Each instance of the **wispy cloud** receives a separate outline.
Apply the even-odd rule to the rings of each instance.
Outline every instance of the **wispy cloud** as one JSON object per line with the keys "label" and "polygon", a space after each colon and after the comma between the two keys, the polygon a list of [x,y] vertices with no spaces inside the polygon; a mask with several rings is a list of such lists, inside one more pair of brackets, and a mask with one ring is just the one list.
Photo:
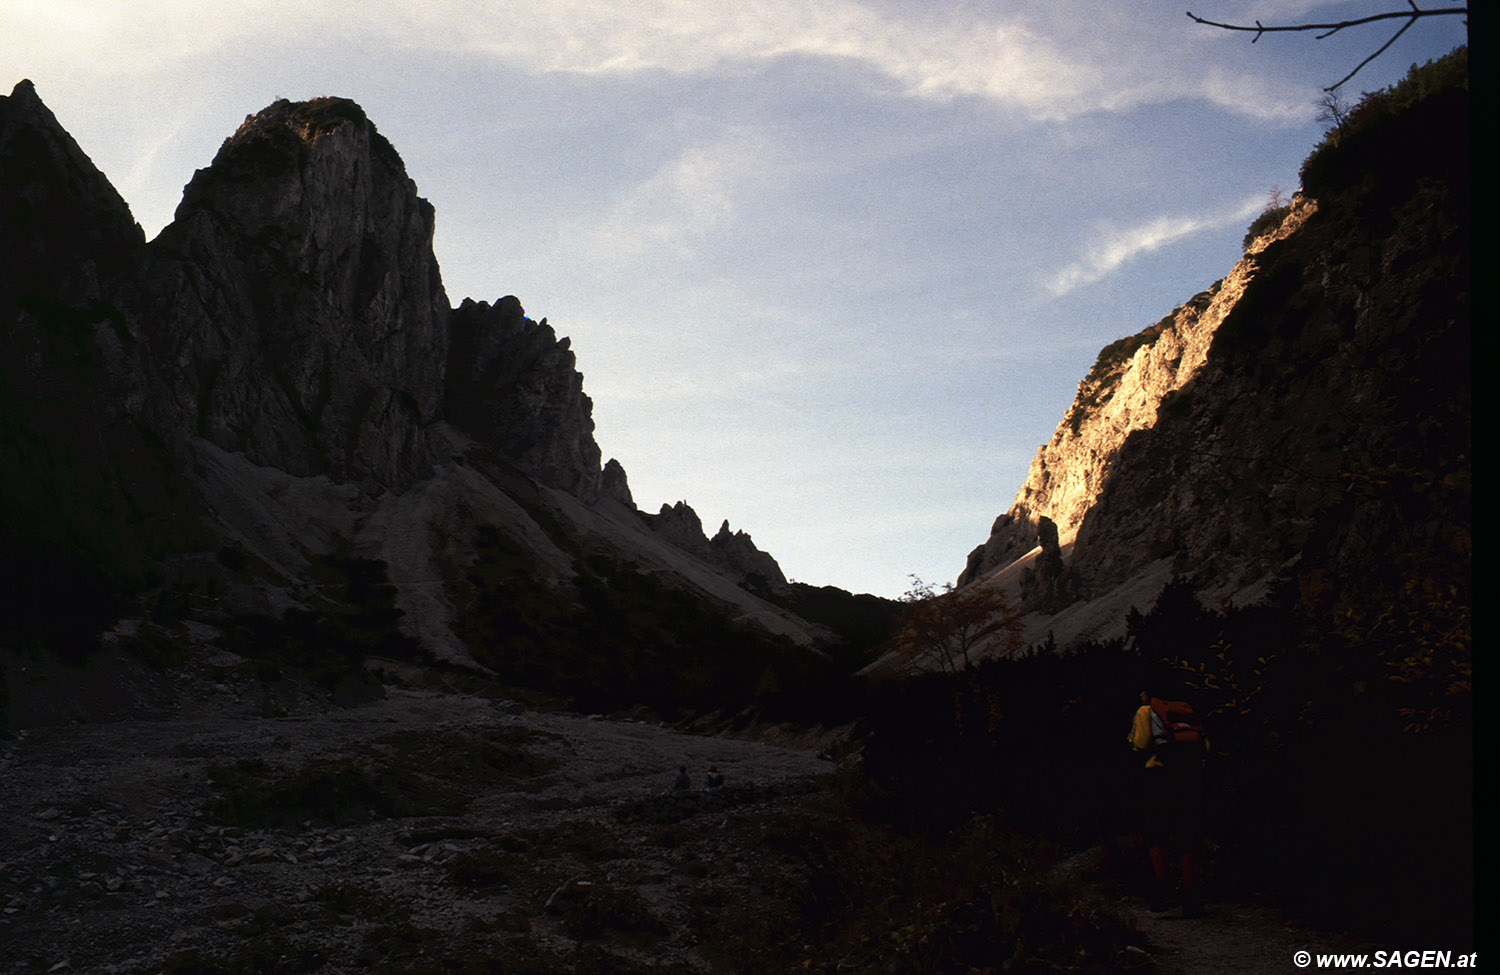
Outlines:
{"label": "wispy cloud", "polygon": [[1185,58],[1154,55],[1165,44],[1209,44],[1188,34],[1168,40],[1148,18],[1107,14],[1097,4],[1058,0],[1043,14],[967,6],[943,13],[870,6],[855,0],[743,0],[734,4],[705,4],[695,0],[521,0],[501,5],[475,0],[364,0],[254,0],[209,8],[194,0],[122,0],[108,4],[52,0],[41,17],[31,0],[0,0],[9,39],[0,39],[0,54],[10,63],[23,63],[26,50],[42,44],[87,71],[111,77],[144,75],[218,51],[265,45],[288,36],[376,37],[408,47],[486,57],[523,70],[598,75],[700,75],[751,70],[776,59],[795,56],[854,64],[901,96],[926,99],[979,98],[1037,120],[1063,120],[1096,111],[1115,111],[1182,98],[1206,99],[1234,111],[1279,122],[1304,121],[1308,110],[1294,95],[1234,78],[1205,79],[1182,66]]}
{"label": "wispy cloud", "polygon": [[677,259],[689,258],[696,244],[710,234],[723,231],[736,219],[736,202],[757,169],[757,160],[764,158],[765,137],[744,129],[727,129],[691,143],[640,182],[626,189],[600,218],[581,230],[580,238],[592,242],[594,250],[613,259],[666,247]]}
{"label": "wispy cloud", "polygon": [[1046,290],[1055,297],[1063,295],[1081,286],[1100,280],[1138,256],[1155,251],[1202,231],[1217,229],[1249,218],[1265,206],[1264,198],[1249,198],[1237,206],[1214,214],[1194,216],[1160,216],[1128,228],[1104,227],[1095,240],[1088,244],[1082,257],[1054,274],[1045,283]]}
{"label": "wispy cloud", "polygon": [[106,4],[90,0],[55,0],[43,5],[21,0],[0,0],[0,19],[7,27],[0,35],[0,62],[25,67],[36,51],[48,51],[48,60],[67,59],[80,75],[92,73],[107,77],[141,77],[231,45],[264,47],[285,38],[311,31],[342,30],[363,20],[361,7],[351,0],[304,3],[297,0],[255,0],[235,5],[209,5],[193,0],[120,0]]}
{"label": "wispy cloud", "polygon": [[1137,19],[1123,18],[1110,30],[1078,31],[1079,22],[1096,23],[1101,16],[1096,4],[1060,3],[1045,23],[969,5],[946,16],[893,13],[850,0],[810,4],[788,0],[747,0],[731,5],[703,4],[694,0],[639,0],[628,5],[596,0],[508,4],[503,11],[475,10],[470,0],[428,3],[394,15],[431,22],[405,35],[419,43],[433,35],[428,26],[464,24],[455,44],[540,70],[601,75],[652,72],[695,74],[746,69],[777,58],[799,56],[856,63],[907,97],[934,99],[979,97],[1037,120],[1059,121],[1100,110],[1120,110],[1182,98],[1201,98],[1256,117],[1290,122],[1304,119],[1305,108],[1283,94],[1239,91],[1233,84],[1207,83],[1165,56],[1147,61],[1121,54],[1158,49],[1165,41]]}

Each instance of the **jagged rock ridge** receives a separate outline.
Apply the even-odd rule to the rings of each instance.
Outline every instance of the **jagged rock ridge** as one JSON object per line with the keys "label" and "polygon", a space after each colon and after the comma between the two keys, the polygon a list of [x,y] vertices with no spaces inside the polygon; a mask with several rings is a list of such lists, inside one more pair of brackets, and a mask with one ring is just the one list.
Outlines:
{"label": "jagged rock ridge", "polygon": [[[434,216],[393,148],[352,100],[278,101],[245,121],[188,185],[173,222],[148,244],[114,189],[40,101],[27,81],[0,103],[0,325],[10,350],[0,421],[4,428],[6,561],[20,567],[49,552],[67,564],[104,564],[111,578],[154,576],[175,602],[212,599],[222,612],[280,614],[326,603],[320,565],[353,557],[385,562],[405,628],[438,657],[470,661],[472,648],[459,635],[478,532],[492,528],[521,558],[529,579],[565,595],[590,557],[631,567],[755,627],[808,645],[820,634],[802,620],[746,591],[721,570],[731,563],[780,579],[774,561],[738,535],[717,547],[735,552],[730,560],[665,544],[634,506],[623,467],[602,464],[587,397],[567,339],[527,317],[515,297],[450,307],[432,248]],[[65,554],[79,538],[124,540],[110,551]]]}
{"label": "jagged rock ridge", "polygon": [[700,517],[684,500],[672,505],[664,504],[658,514],[648,517],[653,532],[680,548],[717,567],[731,578],[757,591],[784,593],[790,585],[775,560],[755,546],[752,538],[744,530],[731,532],[727,518],[711,539],[706,535]]}
{"label": "jagged rock ridge", "polygon": [[512,460],[531,477],[590,501],[606,495],[627,506],[632,504],[623,470],[616,461],[613,474],[607,479],[600,465],[601,453],[593,438],[592,403],[584,393],[568,338],[558,339],[545,319],[538,323],[527,318],[519,301],[511,295],[493,304],[465,299],[452,315],[445,414],[452,423],[465,430],[482,431],[481,442]]}

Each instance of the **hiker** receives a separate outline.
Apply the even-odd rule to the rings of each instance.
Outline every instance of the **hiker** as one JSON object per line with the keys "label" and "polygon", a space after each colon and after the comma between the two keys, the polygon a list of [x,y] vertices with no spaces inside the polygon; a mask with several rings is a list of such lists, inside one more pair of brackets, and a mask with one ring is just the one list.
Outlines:
{"label": "hiker", "polygon": [[691,781],[686,769],[686,765],[680,765],[678,771],[673,787],[673,791],[687,791],[691,789]]}
{"label": "hiker", "polygon": [[722,786],[725,780],[723,773],[718,770],[716,765],[710,765],[706,776],[705,787],[710,790],[716,789]]}
{"label": "hiker", "polygon": [[[1146,811],[1143,831],[1154,878],[1148,907],[1157,913],[1168,911],[1175,902],[1176,876],[1180,870],[1182,916],[1189,919],[1202,916],[1203,910],[1199,878],[1199,857],[1204,813],[1203,762],[1208,747],[1199,721],[1187,702],[1164,700],[1142,690],[1128,741],[1133,750],[1148,754],[1143,770],[1141,804]],[[1177,871],[1172,870],[1171,853],[1178,855]]]}

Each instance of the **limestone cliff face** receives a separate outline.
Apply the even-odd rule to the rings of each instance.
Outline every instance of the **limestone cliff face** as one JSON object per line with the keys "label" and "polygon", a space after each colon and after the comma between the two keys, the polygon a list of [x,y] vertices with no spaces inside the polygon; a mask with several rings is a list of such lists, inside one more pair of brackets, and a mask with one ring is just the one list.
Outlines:
{"label": "limestone cliff face", "polygon": [[[1004,586],[1026,615],[1028,641],[1053,637],[1060,646],[1122,635],[1128,610],[1149,610],[1169,579],[1185,579],[1212,609],[1259,601],[1277,582],[1358,587],[1399,561],[1408,577],[1422,577],[1421,567],[1462,561],[1471,466],[1469,348],[1468,187],[1465,91],[1439,97],[1385,129],[1381,153],[1343,161],[1322,179],[1318,201],[1300,200],[1277,230],[1257,242],[1224,280],[1146,332],[1106,349],[1050,443],[1042,447],[1010,511],[998,520],[989,540],[970,555],[962,583]],[[1042,540],[1055,522],[1061,544]]]}
{"label": "limestone cliff face", "polygon": [[1080,386],[1072,406],[1049,442],[1040,447],[1010,509],[996,520],[988,540],[972,551],[957,584],[965,585],[1011,564],[1038,546],[1042,520],[1052,522],[1063,544],[1071,541],[1101,493],[1125,441],[1133,432],[1153,426],[1162,399],[1191,380],[1205,363],[1214,334],[1259,271],[1258,254],[1271,243],[1295,232],[1317,208],[1313,201],[1300,199],[1278,229],[1254,242],[1246,255],[1225,277],[1146,330],[1106,347]]}
{"label": "limestone cliff face", "polygon": [[164,422],[191,429],[225,450],[244,452],[252,461],[299,475],[327,474],[338,479],[368,477],[384,485],[405,486],[427,475],[431,461],[421,430],[438,416],[442,405],[449,308],[432,250],[433,210],[417,193],[398,156],[353,102],[331,98],[296,104],[281,101],[249,119],[223,144],[211,166],[194,175],[172,224],[153,242],[144,275],[144,322],[155,367],[162,377]]}
{"label": "limestone cliff face", "polygon": [[73,617],[85,643],[137,600],[212,607],[212,620],[344,612],[326,579],[330,569],[375,559],[390,581],[402,629],[436,657],[472,664],[477,647],[490,662],[504,661],[508,647],[489,643],[487,626],[521,627],[532,647],[573,640],[585,587],[595,600],[638,579],[691,598],[710,615],[805,645],[822,638],[809,624],[747,590],[743,579],[781,577],[743,533],[688,539],[687,550],[656,535],[633,505],[624,469],[614,460],[601,467],[591,411],[568,339],[526,316],[516,298],[449,308],[432,247],[434,216],[396,154],[355,103],[337,98],[277,103],[249,118],[192,180],[172,223],[149,245],[119,196],[24,81],[0,106],[0,410],[0,569],[14,580],[0,603],[12,636],[34,622]]}
{"label": "limestone cliff face", "polygon": [[1469,336],[1466,189],[1431,181],[1406,185],[1390,211],[1370,214],[1367,197],[1329,201],[1298,233],[1262,251],[1260,275],[1215,332],[1209,357],[1195,379],[1161,403],[1157,424],[1133,434],[1119,452],[1116,469],[1077,533],[1073,554],[1081,594],[1102,595],[1130,582],[1147,559],[1167,560],[1218,605],[1254,601],[1270,582],[1317,565],[1342,579],[1365,578],[1390,559],[1410,557],[1428,544],[1434,510],[1423,499],[1469,480]]}

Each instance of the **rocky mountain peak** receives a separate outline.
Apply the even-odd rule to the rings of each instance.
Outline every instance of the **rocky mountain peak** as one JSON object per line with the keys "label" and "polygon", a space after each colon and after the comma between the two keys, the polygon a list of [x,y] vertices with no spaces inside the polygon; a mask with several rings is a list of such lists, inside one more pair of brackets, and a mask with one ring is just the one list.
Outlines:
{"label": "rocky mountain peak", "polygon": [[57,645],[86,645],[106,614],[104,594],[121,580],[141,578],[149,561],[190,535],[191,506],[178,494],[159,440],[134,422],[146,396],[137,337],[115,293],[139,263],[146,242],[126,203],[42,101],[31,82],[22,80],[8,97],[0,96],[0,348],[0,472],[0,572],[7,580],[0,606],[10,638],[24,644],[32,626]]}
{"label": "rocky mountain peak", "polygon": [[61,125],[39,97],[32,82],[23,79],[8,97],[0,97],[0,234],[8,243],[6,261],[0,265],[0,296],[45,295],[55,300],[97,294],[99,277],[113,275],[132,262],[145,239],[125,201]]}
{"label": "rocky mountain peak", "polygon": [[359,127],[372,127],[367,115],[355,101],[341,97],[320,97],[296,103],[286,99],[279,99],[259,112],[248,116],[228,141],[232,142],[250,137],[257,133],[264,133],[283,128],[298,136],[304,143],[313,143],[321,136],[337,131],[347,125]]}
{"label": "rocky mountain peak", "polygon": [[723,566],[735,577],[743,580],[752,587],[780,591],[788,588],[788,583],[779,565],[772,556],[756,547],[750,535],[743,530],[731,532],[727,518],[709,543],[717,563]]}
{"label": "rocky mountain peak", "polygon": [[328,474],[339,480],[373,477],[382,484],[409,484],[427,474],[431,458],[420,431],[441,412],[449,308],[432,248],[434,217],[395,153],[355,104],[341,98],[297,103],[279,101],[246,121],[221,147],[211,166],[194,174],[172,224],[153,242],[145,286],[149,296],[151,339],[173,393],[165,407],[175,418],[222,448],[294,474]]}
{"label": "rocky mountain peak", "polygon": [[634,509],[635,505],[629,486],[626,472],[617,459],[612,458],[605,463],[601,475],[600,482],[601,492],[604,496],[612,498],[629,508]]}
{"label": "rocky mountain peak", "polygon": [[724,520],[717,532],[711,539],[706,535],[700,517],[693,508],[683,500],[671,505],[664,504],[656,515],[648,517],[654,532],[677,548],[702,560],[748,588],[759,591],[783,591],[789,585],[779,565],[772,556],[756,547],[749,534],[743,531],[731,531],[728,520]]}
{"label": "rocky mountain peak", "polygon": [[700,518],[694,509],[684,501],[679,501],[672,505],[663,504],[659,512],[652,518],[651,525],[654,532],[678,548],[706,561],[711,558],[709,543]]}
{"label": "rocky mountain peak", "polygon": [[[24,81],[0,105],[0,333],[9,354],[0,363],[0,478],[0,571],[32,583],[10,587],[0,605],[12,626],[87,645],[138,604],[202,605],[210,629],[236,614],[283,635],[253,642],[256,652],[332,653],[326,631],[303,645],[306,622],[364,614],[393,654],[409,653],[416,640],[434,658],[519,672],[551,669],[548,653],[575,645],[585,592],[623,600],[647,591],[674,612],[651,616],[628,640],[667,640],[683,607],[755,646],[772,636],[810,645],[828,635],[749,590],[716,556],[691,509],[680,506],[683,548],[660,536],[634,507],[623,466],[602,459],[570,340],[527,315],[516,297],[449,306],[432,248],[434,216],[398,156],[356,103],[339,97],[277,102],[248,118],[189,183],[172,223],[148,244],[119,196]],[[773,577],[745,535],[726,534],[736,560]],[[518,644],[541,657],[523,662],[509,656]]]}
{"label": "rocky mountain peak", "polygon": [[[239,218],[251,232],[276,219],[294,215],[288,208],[317,209],[336,208],[328,217],[369,223],[386,213],[363,206],[384,196],[416,195],[416,185],[408,178],[402,159],[355,102],[345,98],[325,97],[296,103],[282,99],[246,119],[222,145],[208,169],[197,171],[186,192],[177,217],[201,207]],[[239,182],[258,189],[276,188],[264,201],[265,207],[247,207],[248,194],[225,191]],[[419,199],[415,205],[431,223],[431,207]],[[295,177],[311,177],[306,186],[291,185]],[[235,206],[223,205],[232,197]]]}

